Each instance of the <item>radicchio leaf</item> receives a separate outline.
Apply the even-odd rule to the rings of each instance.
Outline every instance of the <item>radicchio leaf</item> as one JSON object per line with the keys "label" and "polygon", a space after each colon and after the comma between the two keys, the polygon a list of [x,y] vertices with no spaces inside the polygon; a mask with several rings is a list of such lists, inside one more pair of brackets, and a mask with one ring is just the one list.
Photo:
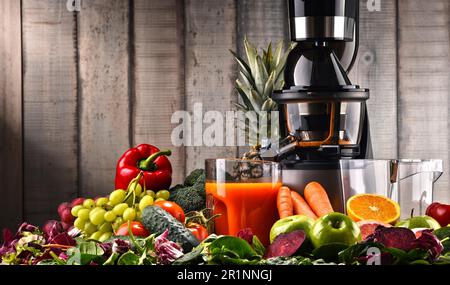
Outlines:
{"label": "radicchio leaf", "polygon": [[10,244],[13,240],[14,239],[14,235],[11,230],[10,230],[6,228],[4,229],[3,230],[3,242],[4,240],[3,246],[6,245],[10,245]]}
{"label": "radicchio leaf", "polygon": [[166,264],[164,265],[170,264],[182,256],[183,256],[183,251],[181,247],[181,246],[176,243],[169,240],[168,241],[168,236],[169,232],[167,229],[166,231],[155,239],[155,243],[154,244],[155,250],[158,256],[158,262],[161,264]]}
{"label": "radicchio leaf", "polygon": [[52,221],[49,221],[44,225],[43,230],[46,240],[50,243],[51,240],[55,237],[61,233],[65,232],[64,231],[63,225],[59,222],[54,220],[50,220]]}
{"label": "radicchio leaf", "polygon": [[49,245],[50,244],[54,244],[68,246],[74,246],[76,245],[76,241],[66,232],[63,232],[53,237],[52,239],[48,240]]}
{"label": "radicchio leaf", "polygon": [[112,245],[112,252],[116,253],[120,255],[125,253],[129,251],[131,248],[131,243],[128,241],[127,241],[120,239],[115,239]]}
{"label": "radicchio leaf", "polygon": [[425,249],[423,250],[428,250],[430,254],[430,259],[435,260],[440,256],[444,249],[443,245],[442,244],[436,236],[434,235],[432,230],[422,230],[421,233],[420,237],[416,239],[413,243],[413,247],[416,248]]}
{"label": "radicchio leaf", "polygon": [[35,226],[27,223],[22,223],[18,230],[18,233],[29,232],[33,233],[37,231],[38,231],[38,227]]}
{"label": "radicchio leaf", "polygon": [[238,237],[246,241],[251,245],[252,245],[253,241],[253,237],[254,235],[251,229],[249,228],[244,228],[246,229],[242,229],[235,235]]}

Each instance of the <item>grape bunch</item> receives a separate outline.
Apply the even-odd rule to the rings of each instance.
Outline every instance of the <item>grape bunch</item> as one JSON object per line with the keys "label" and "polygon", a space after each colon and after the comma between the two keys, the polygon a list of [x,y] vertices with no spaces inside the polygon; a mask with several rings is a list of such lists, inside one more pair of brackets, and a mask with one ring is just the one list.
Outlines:
{"label": "grape bunch", "polygon": [[170,195],[169,191],[165,190],[161,190],[156,193],[151,190],[143,190],[139,183],[133,183],[127,191],[120,189],[114,191],[107,197],[102,197],[95,200],[91,199],[84,200],[82,204],[72,208],[71,212],[72,216],[76,218],[74,222],[74,226],[83,232],[86,237],[98,241],[103,242],[112,237],[114,233],[120,226],[129,221],[141,221],[142,211],[145,207],[153,205],[155,201],[164,200],[168,200]]}

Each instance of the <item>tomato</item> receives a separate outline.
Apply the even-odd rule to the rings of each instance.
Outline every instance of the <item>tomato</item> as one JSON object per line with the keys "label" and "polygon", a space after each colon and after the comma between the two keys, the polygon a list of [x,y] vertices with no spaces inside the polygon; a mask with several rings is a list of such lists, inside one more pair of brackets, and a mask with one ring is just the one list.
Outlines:
{"label": "tomato", "polygon": [[177,204],[173,202],[160,200],[161,201],[156,201],[153,206],[157,206],[163,209],[170,214],[175,218],[182,223],[184,223],[185,219],[185,215],[183,209]]}
{"label": "tomato", "polygon": [[203,241],[204,240],[209,236],[208,233],[207,229],[203,226],[197,223],[189,223],[187,226],[187,227],[199,241]]}
{"label": "tomato", "polygon": [[445,227],[450,224],[450,205],[443,204],[439,203],[433,203],[427,208],[426,213],[426,215],[431,217],[438,221],[441,226]]}
{"label": "tomato", "polygon": [[[130,223],[132,224],[130,225],[132,234],[135,236],[140,237],[146,237],[150,235],[149,231],[139,222],[134,222],[136,221]],[[128,222],[123,224],[122,224],[115,233],[115,235],[120,236],[127,236],[129,235],[128,228]]]}

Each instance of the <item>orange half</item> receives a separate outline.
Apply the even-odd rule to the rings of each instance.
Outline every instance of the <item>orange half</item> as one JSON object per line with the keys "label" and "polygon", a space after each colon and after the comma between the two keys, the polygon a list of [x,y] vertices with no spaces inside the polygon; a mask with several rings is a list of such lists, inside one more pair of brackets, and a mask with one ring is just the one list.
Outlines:
{"label": "orange half", "polygon": [[351,197],[347,202],[347,213],[350,218],[357,222],[365,220],[372,220],[384,223],[391,224],[396,222],[400,217],[400,208],[399,204],[392,200],[384,196],[372,194],[361,194]]}

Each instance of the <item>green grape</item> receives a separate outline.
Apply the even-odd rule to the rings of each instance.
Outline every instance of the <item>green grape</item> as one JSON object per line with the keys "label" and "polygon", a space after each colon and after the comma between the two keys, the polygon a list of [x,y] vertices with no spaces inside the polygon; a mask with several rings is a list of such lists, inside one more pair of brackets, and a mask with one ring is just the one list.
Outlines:
{"label": "green grape", "polygon": [[133,221],[136,217],[136,211],[132,208],[128,208],[124,211],[123,216],[124,221]]}
{"label": "green grape", "polygon": [[100,237],[99,240],[100,242],[104,242],[110,238],[111,238],[112,234],[111,232],[105,232],[107,233],[103,233]]}
{"label": "green grape", "polygon": [[94,208],[95,204],[94,200],[90,199],[86,199],[83,203],[83,206],[88,209]]}
{"label": "green grape", "polygon": [[104,216],[106,212],[105,210],[101,209],[100,210],[94,211],[94,213],[91,212],[90,217],[89,217],[92,224],[97,225],[97,226],[103,223],[104,221]]}
{"label": "green grape", "polygon": [[84,230],[85,234],[89,236],[93,234],[93,233],[97,231],[97,227],[91,223],[90,222],[86,222],[85,225]]}
{"label": "green grape", "polygon": [[142,186],[138,183],[133,183],[130,187],[129,191],[134,191],[135,195],[139,197],[141,195],[142,191]]}
{"label": "green grape", "polygon": [[146,195],[150,196],[155,199],[156,197],[156,195],[154,191],[152,190],[147,190],[146,193]]}
{"label": "green grape", "polygon": [[153,202],[166,201],[166,200],[162,198],[158,198]]}
{"label": "green grape", "polygon": [[156,193],[156,198],[158,199],[160,198],[165,200],[169,200],[170,196],[170,192],[166,190],[161,190]]}
{"label": "green grape", "polygon": [[87,221],[80,218],[76,218],[78,219],[75,219],[74,224],[74,226],[80,230],[84,230],[85,224],[86,222]]}
{"label": "green grape", "polygon": [[112,212],[118,216],[122,216],[125,210],[129,207],[128,204],[124,203],[122,203],[117,205],[113,208]]}
{"label": "green grape", "polygon": [[97,199],[96,203],[97,207],[102,207],[108,203],[109,202],[108,198],[103,197],[98,199]]}
{"label": "green grape", "polygon": [[149,206],[153,205],[154,201],[153,197],[152,197],[148,195],[147,195],[145,196],[141,199],[141,200],[139,204],[139,210],[141,211],[148,206]]}
{"label": "green grape", "polygon": [[92,209],[89,214],[89,218],[92,222],[92,217],[93,217],[95,213],[103,209],[101,207],[97,207],[93,209]]}
{"label": "green grape", "polygon": [[85,208],[81,205],[78,205],[74,207],[71,210],[71,212],[72,216],[77,217],[78,217],[78,214],[79,210],[83,209]]}
{"label": "green grape", "polygon": [[104,223],[99,226],[98,225],[98,230],[102,232],[103,233],[111,232],[112,231],[112,227],[110,223],[108,222],[104,222]]}
{"label": "green grape", "polygon": [[82,209],[80,210],[79,210],[77,214],[78,214],[78,218],[80,218],[82,220],[87,221],[89,218],[90,210],[88,209]]}
{"label": "green grape", "polygon": [[91,235],[90,234],[90,239],[92,239],[98,241],[99,241],[100,237],[104,234],[102,232],[98,231],[96,232]]}
{"label": "green grape", "polygon": [[104,216],[105,221],[109,222],[113,222],[116,218],[116,214],[112,211],[107,211]]}
{"label": "green grape", "polygon": [[121,203],[122,203],[126,196],[127,192],[121,189],[119,189],[112,192],[109,197],[109,200],[112,206],[115,206]]}
{"label": "green grape", "polygon": [[136,221],[137,221],[141,222],[142,220],[142,212],[138,211],[136,214],[136,219],[135,217]]}

